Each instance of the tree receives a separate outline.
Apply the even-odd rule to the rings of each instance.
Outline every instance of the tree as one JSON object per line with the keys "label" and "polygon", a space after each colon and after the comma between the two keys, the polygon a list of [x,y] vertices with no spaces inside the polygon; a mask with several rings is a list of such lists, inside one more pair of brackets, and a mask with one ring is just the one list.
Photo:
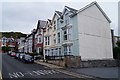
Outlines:
{"label": "tree", "polygon": [[10,51],[10,47],[2,46],[2,50],[3,52],[7,52]]}
{"label": "tree", "polygon": [[113,55],[114,59],[119,59],[120,61],[120,40],[118,41],[117,41],[116,45],[117,43],[117,47],[113,48]]}
{"label": "tree", "polygon": [[116,42],[118,43],[116,43],[119,48],[120,46],[120,40],[118,41]]}

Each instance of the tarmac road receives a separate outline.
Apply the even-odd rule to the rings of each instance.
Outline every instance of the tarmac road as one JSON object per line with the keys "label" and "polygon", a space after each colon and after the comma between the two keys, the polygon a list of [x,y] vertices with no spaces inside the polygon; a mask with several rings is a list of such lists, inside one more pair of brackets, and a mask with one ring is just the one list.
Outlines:
{"label": "tarmac road", "polygon": [[12,79],[13,80],[18,79],[16,80],[23,79],[21,80],[26,79],[31,80],[35,79],[36,80],[36,79],[41,80],[46,79],[44,80],[48,79],[52,79],[54,78],[54,80],[56,79],[57,80],[58,80],[58,78],[62,80],[70,79],[70,80],[74,78],[75,78],[75,77],[64,74],[53,69],[51,69],[45,66],[39,64],[33,63],[24,63],[16,59],[13,58],[15,57],[10,57],[10,56],[4,53],[2,55],[2,76],[3,80],[8,80]]}

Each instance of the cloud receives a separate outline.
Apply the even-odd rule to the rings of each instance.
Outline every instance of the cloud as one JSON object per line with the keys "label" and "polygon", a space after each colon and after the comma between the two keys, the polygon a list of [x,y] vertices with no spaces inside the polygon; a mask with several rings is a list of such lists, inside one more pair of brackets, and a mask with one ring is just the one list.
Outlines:
{"label": "cloud", "polygon": [[[71,0],[72,1],[74,2],[3,2],[2,5],[2,20],[0,22],[2,22],[2,30],[5,31],[20,31],[26,33],[30,33],[33,28],[36,28],[37,22],[39,19],[43,20],[47,20],[48,18],[52,19],[55,9],[56,10],[62,11],[65,5],[72,7],[76,9],[79,9],[85,6],[91,2],[92,1],[86,2],[78,2]],[[106,2],[108,3],[103,2],[105,3],[99,2],[100,5],[105,12],[106,14],[107,12],[108,18],[109,16],[113,23],[113,24],[117,25],[117,14],[116,7],[117,9],[116,4],[118,3],[111,2],[113,3]]]}

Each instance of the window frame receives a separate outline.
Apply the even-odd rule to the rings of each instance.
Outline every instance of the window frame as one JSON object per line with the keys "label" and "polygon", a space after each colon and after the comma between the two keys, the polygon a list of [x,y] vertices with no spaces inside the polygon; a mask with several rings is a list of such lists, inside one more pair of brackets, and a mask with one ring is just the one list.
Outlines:
{"label": "window frame", "polygon": [[60,43],[61,42],[60,37],[60,33],[59,31],[57,35],[58,37],[58,43]]}

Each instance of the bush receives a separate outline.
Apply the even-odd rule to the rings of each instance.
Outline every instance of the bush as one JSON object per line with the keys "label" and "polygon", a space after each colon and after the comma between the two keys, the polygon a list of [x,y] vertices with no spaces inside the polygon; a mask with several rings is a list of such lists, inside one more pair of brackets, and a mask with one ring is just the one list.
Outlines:
{"label": "bush", "polygon": [[120,61],[120,47],[115,47],[113,50],[113,55],[114,59],[119,59]]}
{"label": "bush", "polygon": [[116,42],[118,43],[116,43],[119,48],[120,46],[120,40],[118,41]]}
{"label": "bush", "polygon": [[10,51],[10,47],[2,46],[2,50],[3,52],[7,52]]}

